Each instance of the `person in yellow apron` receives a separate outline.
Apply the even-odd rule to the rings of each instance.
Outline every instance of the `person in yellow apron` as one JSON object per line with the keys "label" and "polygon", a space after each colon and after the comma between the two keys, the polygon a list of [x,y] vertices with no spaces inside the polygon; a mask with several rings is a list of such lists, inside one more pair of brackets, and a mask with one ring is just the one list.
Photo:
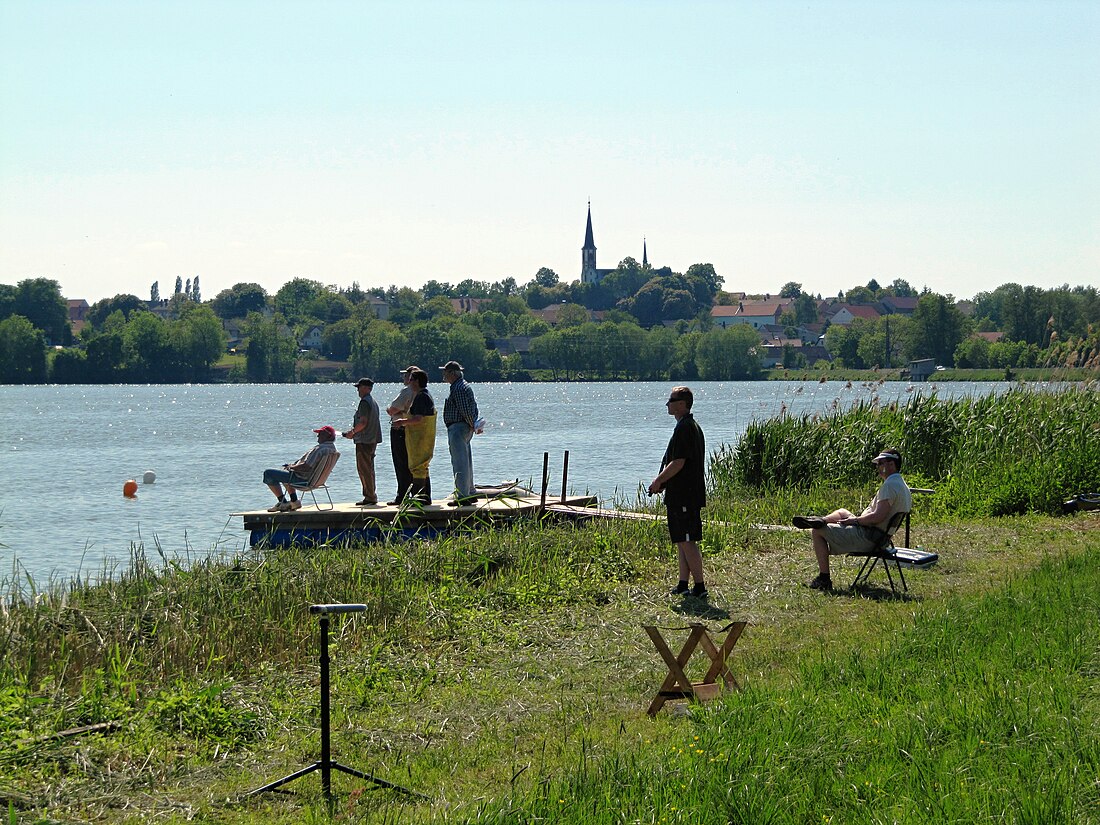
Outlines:
{"label": "person in yellow apron", "polygon": [[436,411],[432,397],[427,390],[428,378],[426,372],[418,369],[411,374],[410,386],[417,390],[407,416],[393,421],[392,425],[401,427],[405,430],[409,469],[412,477],[412,483],[408,492],[408,498],[414,498],[425,504],[431,504],[432,500],[429,472],[429,465],[433,455],[436,436]]}

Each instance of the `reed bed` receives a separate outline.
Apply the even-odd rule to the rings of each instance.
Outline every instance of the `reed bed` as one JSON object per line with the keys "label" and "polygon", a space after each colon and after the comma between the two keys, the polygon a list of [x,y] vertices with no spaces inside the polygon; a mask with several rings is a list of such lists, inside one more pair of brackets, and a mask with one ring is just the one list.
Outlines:
{"label": "reed bed", "polygon": [[825,415],[785,416],[752,423],[736,446],[720,450],[710,466],[715,488],[726,491],[804,489],[817,485],[852,486],[867,482],[869,459],[885,446],[900,446],[904,459],[903,473],[913,486],[932,486],[936,492],[930,512],[969,516],[993,516],[1034,512],[1055,514],[1068,496],[1100,488],[1100,392],[1095,383],[1056,390],[1019,387],[1001,395],[945,400],[933,395],[913,395],[905,402],[880,405],[875,399],[860,401],[847,409],[836,408]]}

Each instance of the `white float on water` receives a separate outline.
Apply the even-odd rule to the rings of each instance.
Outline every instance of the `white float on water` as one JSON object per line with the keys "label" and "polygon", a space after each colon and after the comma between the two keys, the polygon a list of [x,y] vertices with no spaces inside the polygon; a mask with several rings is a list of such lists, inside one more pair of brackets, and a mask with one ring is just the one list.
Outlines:
{"label": "white float on water", "polygon": [[143,475],[143,484],[153,484],[156,479],[156,473],[151,470],[146,470]]}

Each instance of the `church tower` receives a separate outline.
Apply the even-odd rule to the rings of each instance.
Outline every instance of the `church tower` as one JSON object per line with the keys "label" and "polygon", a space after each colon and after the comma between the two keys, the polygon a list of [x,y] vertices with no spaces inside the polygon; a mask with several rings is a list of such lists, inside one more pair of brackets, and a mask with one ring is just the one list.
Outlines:
{"label": "church tower", "polygon": [[643,267],[648,266],[647,247],[646,240],[643,236],[643,258],[642,263]]}
{"label": "church tower", "polygon": [[582,249],[582,262],[581,283],[594,283],[598,281],[598,276],[596,264],[596,247],[594,243],[591,215],[591,204],[589,200],[586,231],[584,245]]}

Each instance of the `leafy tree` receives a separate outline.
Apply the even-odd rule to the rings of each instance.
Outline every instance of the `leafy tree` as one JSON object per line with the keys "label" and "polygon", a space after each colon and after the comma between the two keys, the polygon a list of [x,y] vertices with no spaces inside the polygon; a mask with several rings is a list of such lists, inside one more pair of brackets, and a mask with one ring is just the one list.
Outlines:
{"label": "leafy tree", "polygon": [[981,337],[975,336],[962,341],[956,349],[954,358],[955,366],[966,369],[984,369],[990,367],[990,342]]}
{"label": "leafy tree", "polygon": [[641,373],[640,377],[651,380],[659,380],[668,376],[675,356],[677,334],[673,329],[663,326],[653,328],[647,332],[642,344],[640,357]]}
{"label": "leafy tree", "polygon": [[421,321],[438,319],[444,317],[455,315],[455,310],[451,303],[450,298],[443,296],[435,296],[425,301],[420,305],[415,314],[416,319]]}
{"label": "leafy tree", "polygon": [[238,283],[228,289],[223,290],[212,300],[211,305],[214,312],[219,318],[226,319],[245,318],[252,312],[261,312],[266,308],[268,299],[267,292],[257,283]]}
{"label": "leafy tree", "polygon": [[15,312],[15,308],[16,286],[5,284],[0,284],[0,320],[8,317]]}
{"label": "leafy tree", "polygon": [[876,279],[872,278],[868,283],[866,287],[872,294],[877,297],[881,289],[880,285]]}
{"label": "leafy tree", "polygon": [[971,322],[960,314],[952,296],[944,296],[929,292],[921,297],[912,317],[908,338],[908,348],[912,358],[931,357],[938,364],[953,365],[955,352],[959,344],[970,335]]}
{"label": "leafy tree", "polygon": [[408,353],[410,362],[419,364],[428,374],[431,381],[437,377],[435,368],[444,363],[449,359],[448,353],[450,344],[447,333],[434,321],[419,321],[410,326],[406,332],[408,343]]}
{"label": "leafy tree", "polygon": [[[117,383],[122,381],[124,376],[124,342],[122,329],[113,329],[95,337],[85,345],[88,383]],[[121,319],[123,314],[119,311],[112,318]]]}
{"label": "leafy tree", "polygon": [[699,343],[696,355],[696,361],[700,377],[704,380],[745,380],[759,377],[761,370],[757,349],[761,341],[755,330],[744,323],[725,328],[716,328],[703,335]]}
{"label": "leafy tree", "polygon": [[541,287],[549,289],[553,287],[559,283],[559,276],[551,269],[543,267],[539,269],[534,278],[534,283]]}
{"label": "leafy tree", "polygon": [[[458,361],[464,366],[467,376],[472,379],[480,379],[483,375],[487,352],[485,339],[478,329],[465,324],[455,324],[447,334],[447,351],[449,355],[447,360],[453,359]],[[438,366],[446,362],[442,360],[433,366]]]}
{"label": "leafy tree", "polygon": [[178,321],[171,326],[171,345],[183,374],[183,378],[195,381],[207,379],[212,367],[218,361],[225,350],[226,334],[219,319],[209,307],[196,305],[187,309]]}
{"label": "leafy tree", "polygon": [[277,315],[268,320],[258,313],[252,313],[247,317],[244,332],[246,343],[246,373],[250,381],[258,383],[283,383],[292,381],[295,376],[297,345],[293,338],[282,334],[279,327],[282,319]]}
{"label": "leafy tree", "polygon": [[193,280],[190,295],[191,299],[197,304],[201,303],[201,295],[199,283],[199,277],[197,274]]}
{"label": "leafy tree", "polygon": [[509,325],[508,320],[502,313],[492,310],[487,310],[478,313],[475,317],[478,327],[487,338],[498,338],[507,336],[509,332]]}
{"label": "leafy tree", "polygon": [[866,319],[858,318],[848,325],[833,324],[828,327],[825,334],[825,347],[834,360],[846,367],[854,369],[862,369],[868,366],[862,359],[860,355],[860,342],[864,334],[868,331],[869,323]]}
{"label": "leafy tree", "polygon": [[152,313],[144,312],[135,314],[127,323],[123,336],[123,362],[126,376],[131,381],[145,383],[164,377],[169,364],[170,344],[166,323]]}
{"label": "leafy tree", "polygon": [[697,356],[700,343],[704,336],[711,333],[691,332],[678,334],[675,343],[675,350],[672,362],[670,366],[670,380],[682,380],[687,381],[696,379],[700,376],[697,364]]}
{"label": "leafy tree", "polygon": [[342,320],[351,316],[354,309],[353,303],[344,296],[329,289],[324,289],[314,298],[301,307],[301,319],[307,318],[314,319],[323,324],[333,323]]}
{"label": "leafy tree", "polygon": [[147,305],[139,298],[131,294],[117,294],[113,298],[105,299],[96,302],[90,307],[85,316],[86,323],[90,326],[96,328],[103,328],[107,318],[115,312],[121,312],[124,320],[128,320],[134,312],[147,312]]}
{"label": "leafy tree", "polygon": [[606,275],[601,283],[602,287],[610,296],[612,300],[617,301],[634,295],[652,276],[652,272],[649,267],[644,267],[631,257],[627,257],[620,262],[616,269]]}
{"label": "leafy tree", "polygon": [[712,264],[708,263],[692,264],[684,274],[684,277],[690,280],[697,278],[701,279],[706,285],[710,303],[713,304],[714,299],[720,291],[725,279],[717,274]]}
{"label": "leafy tree", "polygon": [[866,287],[856,286],[849,290],[847,294],[846,302],[853,305],[868,304],[874,303],[876,299],[875,295],[871,290]]}
{"label": "leafy tree", "polygon": [[377,376],[394,374],[410,362],[408,339],[399,327],[391,322],[375,319],[361,327],[353,340],[351,356],[352,363],[360,374]]}
{"label": "leafy tree", "polygon": [[150,301],[153,305],[159,303],[160,299],[159,285],[159,281],[154,281],[151,287],[150,294]]}
{"label": "leafy tree", "polygon": [[903,298],[912,297],[917,297],[917,291],[904,279],[896,278],[885,291],[894,296]]}
{"label": "leafy tree", "polygon": [[795,299],[792,305],[796,322],[800,325],[817,323],[819,318],[817,302],[808,294],[802,294]]}
{"label": "leafy tree", "polygon": [[35,327],[42,330],[48,340],[55,344],[68,345],[72,339],[67,300],[62,296],[59,283],[54,280],[43,278],[21,280],[16,287],[11,314],[23,316]]}
{"label": "leafy tree", "polygon": [[327,325],[322,332],[322,341],[323,351],[336,360],[347,360],[350,356],[355,336],[362,327],[364,323],[357,318],[347,318]]}
{"label": "leafy tree", "polygon": [[292,325],[296,324],[303,320],[308,313],[305,308],[326,289],[317,281],[299,277],[289,281],[278,290],[274,297],[275,309]]}
{"label": "leafy tree", "polygon": [[560,306],[557,314],[558,326],[561,329],[572,327],[579,326],[589,321],[589,313],[585,308],[576,304],[567,303]]}
{"label": "leafy tree", "polygon": [[0,384],[28,384],[45,382],[47,375],[46,341],[44,332],[24,316],[15,314],[0,321]]}
{"label": "leafy tree", "polygon": [[58,384],[79,384],[88,383],[90,378],[85,351],[74,347],[69,347],[56,352],[51,364],[51,381]]}
{"label": "leafy tree", "polygon": [[794,299],[799,298],[802,294],[802,285],[799,283],[791,281],[786,283],[781,289],[778,295],[783,298]]}
{"label": "leafy tree", "polygon": [[181,276],[177,276],[175,283],[174,294],[181,294],[183,291],[183,282]]}
{"label": "leafy tree", "polygon": [[438,281],[433,279],[424,284],[420,291],[424,300],[429,300],[436,297],[450,297],[454,292],[454,288],[448,283]]}

